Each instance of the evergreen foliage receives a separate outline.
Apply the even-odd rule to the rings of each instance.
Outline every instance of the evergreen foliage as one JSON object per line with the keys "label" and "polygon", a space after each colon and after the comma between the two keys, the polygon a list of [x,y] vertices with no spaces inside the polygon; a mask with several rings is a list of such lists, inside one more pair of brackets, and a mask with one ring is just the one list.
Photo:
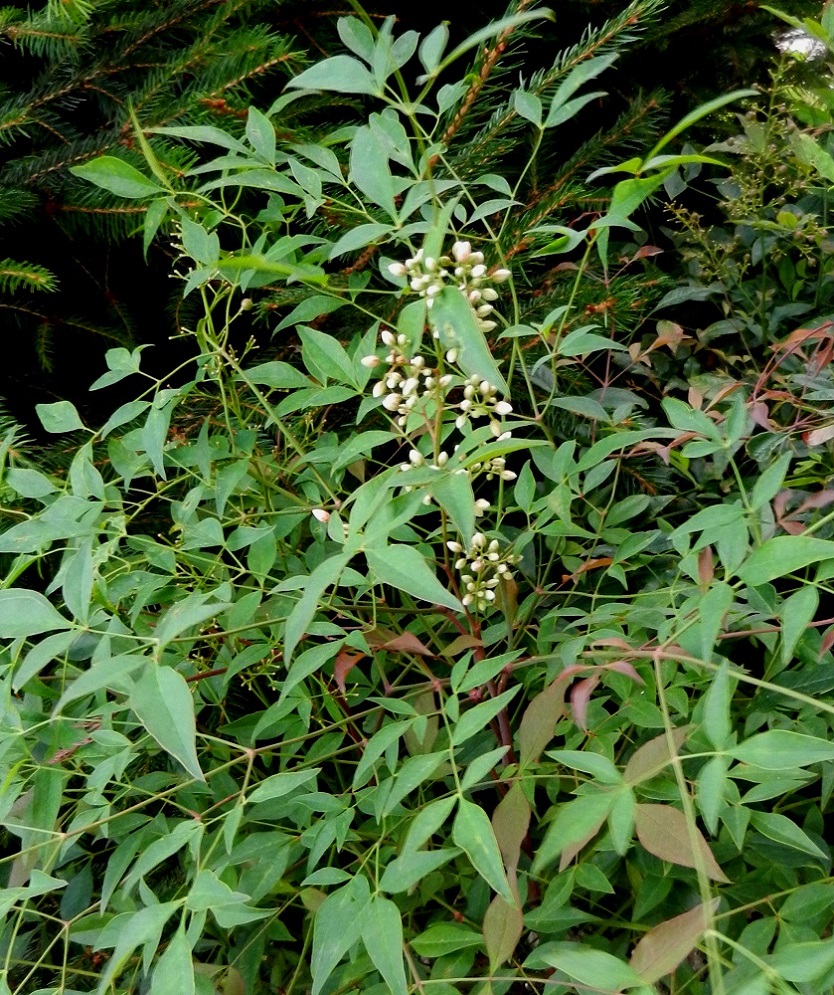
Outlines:
{"label": "evergreen foliage", "polygon": [[[36,279],[59,291],[35,308],[16,296],[7,296],[2,305],[7,327],[16,328],[6,382],[14,393],[14,376],[33,376],[32,347],[45,367],[78,368],[77,350],[96,356],[105,345],[147,337],[149,326],[159,325],[169,287],[157,279],[155,309],[142,299],[153,279],[133,246],[120,250],[118,244],[141,227],[144,209],[76,180],[67,168],[114,149],[129,162],[141,161],[133,142],[131,112],[149,126],[233,119],[266,84],[276,90],[305,64],[304,49],[276,25],[278,8],[265,0],[182,0],[138,4],[129,0],[53,0],[31,7],[5,7],[0,17],[0,139],[3,161],[0,171],[0,253],[10,257],[3,293]],[[159,142],[155,151],[173,175],[188,167],[188,154]],[[61,391],[61,373],[50,381]],[[14,263],[22,257],[34,260],[32,264]]]}

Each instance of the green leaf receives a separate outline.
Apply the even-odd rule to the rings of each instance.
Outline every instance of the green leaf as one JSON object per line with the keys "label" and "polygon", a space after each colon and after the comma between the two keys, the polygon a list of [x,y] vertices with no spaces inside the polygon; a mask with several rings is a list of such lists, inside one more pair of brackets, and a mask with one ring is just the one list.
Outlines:
{"label": "green leaf", "polygon": [[164,646],[190,628],[203,623],[221,613],[229,607],[229,602],[207,602],[211,595],[195,592],[172,605],[159,620],[154,631],[154,636],[160,648]]}
{"label": "green leaf", "polygon": [[408,891],[434,871],[462,852],[457,848],[448,847],[439,850],[407,852],[389,861],[380,880],[380,889],[392,894]]}
{"label": "green leaf", "polygon": [[750,811],[750,823],[756,830],[768,839],[827,863],[830,858],[793,820],[781,814],[772,812]]}
{"label": "green leaf", "polygon": [[646,158],[650,160],[655,156],[670,142],[693,124],[730,103],[748,97],[760,97],[760,92],[752,89],[742,89],[733,91],[718,97],[701,105],[685,116],[661,138]]}
{"label": "green leaf", "polygon": [[440,23],[422,40],[419,48],[418,57],[427,74],[431,75],[437,67],[448,42],[449,38],[449,29],[446,23]]}
{"label": "green leaf", "polygon": [[374,204],[382,208],[396,223],[397,217],[395,202],[397,191],[390,168],[388,154],[377,133],[368,126],[362,126],[357,129],[351,144],[350,163],[350,179]]}
{"label": "green leaf", "polygon": [[564,852],[584,845],[595,836],[607,818],[617,798],[617,793],[600,791],[590,794],[581,796],[558,806],[555,818],[550,824],[533,862],[533,873],[539,874]]}
{"label": "green leaf", "polygon": [[364,910],[361,927],[362,939],[371,959],[393,995],[407,995],[407,986],[403,958],[403,929],[400,911],[391,900],[378,895],[373,897]]}
{"label": "green leaf", "polygon": [[362,915],[367,899],[362,892],[360,882],[366,880],[354,878],[350,883],[330,894],[319,907],[315,915],[311,963],[313,982],[311,995],[318,995],[334,969],[361,935]]}
{"label": "green leaf", "polygon": [[472,308],[462,293],[455,287],[445,286],[435,298],[428,316],[432,327],[436,330],[445,349],[456,348],[458,352],[458,365],[469,375],[475,375],[495,386],[505,395],[509,395],[509,389],[492,356],[484,333],[478,324]]}
{"label": "green leaf", "polygon": [[70,629],[72,623],[57,611],[43,594],[23,588],[0,590],[0,639],[10,639],[25,638],[35,635],[60,629]]}
{"label": "green leaf", "polygon": [[834,966],[834,939],[826,939],[794,943],[788,943],[782,946],[773,954],[764,958],[778,977],[797,983],[808,983],[829,973]]}
{"label": "green leaf", "polygon": [[488,816],[482,808],[464,798],[460,798],[452,830],[452,841],[466,853],[473,867],[494,891],[501,895],[508,903],[515,905],[516,901],[510,889],[497,841]]}
{"label": "green leaf", "polygon": [[195,995],[195,980],[191,948],[184,928],[180,927],[169,942],[167,948],[156,965],[150,990],[150,995],[171,995],[175,992],[179,995]]}
{"label": "green leaf", "polygon": [[438,472],[436,481],[431,484],[430,490],[438,504],[450,517],[464,544],[468,546],[475,531],[475,500],[470,476],[467,474],[455,473],[444,467]]}
{"label": "green leaf", "polygon": [[729,745],[732,727],[730,708],[735,681],[731,686],[728,665],[726,660],[715,674],[702,703],[702,727],[709,741],[718,751]]}
{"label": "green leaf", "polygon": [[351,558],[343,554],[331,557],[319,564],[310,576],[301,596],[293,608],[286,622],[284,638],[284,664],[289,665],[293,652],[304,635],[317,610],[321,599],[326,589],[335,583]]}
{"label": "green leaf", "polygon": [[365,554],[368,566],[379,582],[387,584],[416,598],[434,604],[444,606],[458,612],[464,611],[462,605],[438,580],[424,558],[414,547],[399,544],[375,549],[366,549]]}
{"label": "green leaf", "polygon": [[124,913],[109,922],[98,937],[97,949],[116,946],[114,952],[107,962],[106,967],[102,974],[97,992],[103,993],[111,989],[111,983],[124,968],[137,947],[142,946],[154,950],[158,947],[163,929],[169,918],[180,906],[180,902],[167,902],[142,908],[135,912]]}
{"label": "green leaf", "polygon": [[777,578],[786,576],[811,564],[834,558],[834,541],[807,536],[795,536],[790,535],[773,537],[754,550],[737,572],[738,576],[746,585],[757,586],[767,583]]}
{"label": "green leaf", "polygon": [[69,171],[80,178],[123,198],[147,198],[163,192],[163,189],[131,165],[123,160],[112,156],[103,156],[78,166],[70,167]]}
{"label": "green leaf", "polygon": [[561,751],[549,751],[546,755],[557,762],[575,770],[579,770],[589,774],[598,782],[609,785],[619,785],[623,779],[619,771],[613,763],[602,755],[587,751],[559,750]]}
{"label": "green leaf", "polygon": [[248,804],[255,804],[284,796],[298,787],[314,779],[322,768],[311,768],[303,771],[287,771],[272,775],[261,781],[253,791],[245,798]]}
{"label": "green leaf", "polygon": [[154,665],[148,666],[132,690],[129,701],[131,708],[146,730],[161,747],[178,761],[193,778],[203,781],[204,777],[199,765],[196,752],[196,725],[193,699],[187,683],[180,673],[167,666]]}
{"label": "green leaf", "polygon": [[827,740],[793,732],[788,730],[771,730],[752,736],[734,748],[725,751],[730,757],[753,766],[769,770],[777,770],[801,767],[828,760],[834,759],[834,743]]}
{"label": "green leaf", "polygon": [[499,712],[506,707],[520,689],[520,685],[503,692],[497,697],[480,703],[467,710],[452,727],[450,741],[453,746],[458,746],[486,727]]}
{"label": "green leaf", "polygon": [[322,61],[311,67],[292,79],[286,84],[288,88],[298,88],[310,90],[326,90],[344,93],[369,94],[374,95],[378,93],[378,87],[370,71],[358,60],[349,56],[339,55]]}
{"label": "green leaf", "polygon": [[584,986],[588,986],[599,992],[616,993],[629,988],[644,987],[646,983],[629,965],[607,952],[575,943],[549,943],[541,950],[535,953],[536,959],[561,971]]}
{"label": "green leaf", "polygon": [[433,924],[411,941],[409,946],[421,957],[436,958],[471,947],[479,947],[483,945],[483,936],[463,925],[449,922]]}
{"label": "green leaf", "polygon": [[119,427],[132,421],[148,409],[150,405],[150,401],[140,400],[134,400],[121,405],[110,417],[99,432],[100,437],[103,441],[110,432]]}
{"label": "green leaf", "polygon": [[543,113],[541,100],[533,93],[522,89],[519,89],[513,92],[513,106],[517,114],[532,123],[539,129],[542,123],[542,113]]}
{"label": "green leaf", "polygon": [[294,367],[284,362],[273,361],[258,365],[239,374],[238,379],[256,384],[278,389],[310,388],[311,380]]}
{"label": "green leaf", "polygon": [[46,476],[37,470],[12,467],[6,471],[5,482],[22,497],[38,499],[54,493],[57,489],[54,483]]}
{"label": "green leaf", "polygon": [[85,428],[75,407],[71,402],[65,400],[47,404],[36,404],[36,411],[39,419],[44,428],[48,432],[56,434],[81,430]]}
{"label": "green leaf", "polygon": [[819,604],[819,594],[816,588],[811,586],[801,588],[785,600],[779,609],[778,614],[782,628],[781,651],[781,660],[783,665],[787,666],[793,658],[795,650],[799,641],[815,617]]}

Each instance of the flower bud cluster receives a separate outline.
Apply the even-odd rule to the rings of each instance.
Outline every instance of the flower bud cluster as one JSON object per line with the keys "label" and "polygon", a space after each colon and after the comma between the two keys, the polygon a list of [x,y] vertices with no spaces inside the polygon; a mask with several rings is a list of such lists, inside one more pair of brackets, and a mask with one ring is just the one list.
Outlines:
{"label": "flower bud cluster", "polygon": [[496,322],[488,318],[493,310],[493,303],[498,297],[498,292],[487,283],[501,284],[511,276],[509,269],[497,269],[488,275],[483,253],[472,250],[469,242],[457,241],[453,244],[451,256],[425,257],[422,248],[404,263],[396,262],[389,265],[388,270],[394,276],[407,278],[411,290],[425,299],[428,307],[432,306],[434,299],[446,285],[454,285],[463,293],[472,308],[481,329],[486,332],[496,328]]}
{"label": "flower bud cluster", "polygon": [[[452,374],[439,375],[437,370],[428,366],[422,356],[407,357],[404,351],[408,343],[404,335],[397,335],[385,329],[381,333],[382,343],[391,349],[384,361],[388,367],[381,379],[373,387],[373,397],[382,398],[383,408],[398,415],[397,422],[401,427],[405,425],[409,415],[421,398],[427,399],[432,398],[442,401],[453,380]],[[366,367],[373,368],[383,362],[376,356],[366,356],[361,361]]]}
{"label": "flower bud cluster", "polygon": [[493,385],[474,374],[464,382],[464,398],[458,406],[460,413],[456,420],[456,427],[460,429],[466,426],[472,418],[490,417],[490,422],[493,433],[497,435],[500,430],[497,418],[512,413],[512,406],[508,401],[502,400],[497,396],[497,388]]}
{"label": "flower bud cluster", "polygon": [[479,612],[485,612],[495,600],[495,590],[502,579],[509,580],[513,576],[511,568],[520,558],[508,552],[502,553],[498,539],[488,540],[484,534],[479,532],[474,534],[468,549],[455,540],[447,542],[448,549],[459,556],[455,563],[455,568],[461,572],[461,580],[463,587],[462,604],[467,607],[472,606]]}

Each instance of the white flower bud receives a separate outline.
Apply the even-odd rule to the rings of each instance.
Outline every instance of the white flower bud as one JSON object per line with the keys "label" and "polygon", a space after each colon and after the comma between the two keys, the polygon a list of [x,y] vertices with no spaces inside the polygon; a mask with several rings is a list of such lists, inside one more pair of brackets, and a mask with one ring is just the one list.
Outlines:
{"label": "white flower bud", "polygon": [[463,546],[459,542],[450,540],[446,542],[447,549],[454,553],[459,553],[463,552]]}
{"label": "white flower bud", "polygon": [[402,262],[395,262],[388,265],[387,269],[390,274],[396,277],[403,277],[407,275],[407,268]]}
{"label": "white flower bud", "polygon": [[472,253],[469,260],[472,264],[484,264],[484,256],[482,252],[478,251]]}
{"label": "white flower bud", "polygon": [[466,607],[472,604],[473,600],[473,595],[470,593],[466,593],[462,599],[462,604]]}
{"label": "white flower bud", "polygon": [[381,331],[380,337],[382,341],[385,345],[390,347],[396,345],[396,338],[394,334],[390,331],[386,329]]}
{"label": "white flower bud", "polygon": [[492,281],[499,284],[504,282],[509,279],[511,275],[511,271],[507,269],[499,268],[492,273],[491,276]]}
{"label": "white flower bud", "polygon": [[390,411],[397,411],[400,407],[402,400],[401,396],[398,394],[387,394],[383,401],[383,407]]}
{"label": "white flower bud", "polygon": [[493,306],[490,304],[483,304],[476,309],[476,313],[480,318],[484,318],[494,310]]}
{"label": "white flower bud", "polygon": [[512,405],[508,402],[503,400],[496,403],[493,407],[494,413],[500,416],[504,416],[510,414],[513,410]]}
{"label": "white flower bud", "polygon": [[481,292],[481,295],[484,300],[489,302],[497,300],[499,296],[495,290],[491,288],[486,288]]}
{"label": "white flower bud", "polygon": [[323,509],[319,508],[315,508],[311,510],[311,513],[316,520],[322,523],[327,523],[331,517],[330,513]]}
{"label": "white flower bud", "polygon": [[384,381],[380,380],[375,383],[372,390],[372,395],[374,398],[378,398],[384,395],[387,389],[387,387]]}
{"label": "white flower bud", "polygon": [[483,548],[486,543],[486,536],[482,533],[478,532],[473,535],[472,540],[472,544],[473,548]]}
{"label": "white flower bud", "polygon": [[444,388],[450,385],[454,377],[450,374],[445,374],[439,378],[438,383],[440,387]]}
{"label": "white flower bud", "polygon": [[470,243],[465,241],[456,241],[452,247],[452,254],[455,260],[459,263],[464,263],[469,260],[472,251]]}
{"label": "white flower bud", "polygon": [[501,479],[505,481],[511,481],[516,479],[517,474],[511,471],[507,470],[503,470],[500,474]]}
{"label": "white flower bud", "polygon": [[463,429],[468,422],[468,417],[466,414],[462,414],[457,417],[455,421],[455,425],[457,429]]}
{"label": "white flower bud", "polygon": [[479,320],[479,326],[483,332],[487,332],[491,331],[497,327],[497,322],[490,320]]}
{"label": "white flower bud", "polygon": [[432,502],[432,494],[426,493],[422,499],[422,504],[426,506],[430,505]]}
{"label": "white flower bud", "polygon": [[486,274],[486,267],[482,264],[478,264],[480,265],[473,266],[470,272],[470,277],[473,279],[478,279],[484,277]]}
{"label": "white flower bud", "polygon": [[360,361],[362,365],[367,368],[372,369],[381,363],[380,359],[375,355],[370,355],[363,357]]}
{"label": "white flower bud", "polygon": [[410,362],[411,367],[415,370],[422,370],[425,366],[425,359],[421,356],[415,356]]}
{"label": "white flower bud", "polygon": [[483,514],[491,508],[490,502],[486,499],[481,498],[475,501],[475,513],[476,517]]}
{"label": "white flower bud", "polygon": [[476,304],[480,300],[482,296],[482,292],[476,289],[469,292],[467,296],[470,304]]}
{"label": "white flower bud", "polygon": [[446,352],[445,357],[446,361],[450,364],[456,364],[458,357],[458,353],[457,349],[450,349]]}
{"label": "white flower bud", "polygon": [[432,283],[426,291],[427,296],[431,298],[438,295],[443,289],[442,284],[438,283]]}
{"label": "white flower bud", "polygon": [[419,466],[423,464],[424,460],[423,456],[419,451],[412,449],[408,455],[410,463],[415,466]]}

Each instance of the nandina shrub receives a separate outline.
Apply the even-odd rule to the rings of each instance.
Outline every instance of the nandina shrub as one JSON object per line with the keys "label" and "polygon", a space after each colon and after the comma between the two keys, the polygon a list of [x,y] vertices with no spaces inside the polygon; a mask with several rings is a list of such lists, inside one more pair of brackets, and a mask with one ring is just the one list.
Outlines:
{"label": "nandina shrub", "polygon": [[[590,37],[549,73],[514,91],[501,111],[532,139],[530,160],[514,173],[459,177],[447,160],[442,125],[479,99],[471,81],[436,86],[461,53],[446,54],[442,27],[423,40],[346,18],[339,29],[348,50],[296,78],[292,94],[335,89],[367,102],[369,115],[317,146],[277,142],[272,113],[249,110],[245,142],[213,127],[168,132],[221,153],[172,180],[139,132],[148,171],[106,156],[77,169],[80,176],[146,205],[146,238],[170,226],[180,253],[176,270],[196,320],[184,327],[195,356],[161,381],[143,372],[141,350],[114,349],[93,390],[120,383],[136,393],[95,430],[65,401],[38,407],[44,430],[64,437],[73,458],[67,474],[50,473],[5,440],[3,490],[9,524],[0,541],[11,562],[0,598],[3,653],[4,991],[26,993],[455,992],[810,992],[832,985],[830,853],[823,834],[831,787],[831,643],[817,614],[834,556],[825,515],[788,529],[774,515],[794,454],[789,450],[751,477],[744,453],[778,428],[758,422],[744,382],[704,407],[634,389],[632,370],[665,343],[623,342],[606,309],[587,311],[587,286],[610,286],[615,258],[639,267],[651,256],[630,216],[676,169],[706,158],[664,152],[687,124],[740,95],[717,99],[620,169],[628,176],[604,193],[606,207],[568,224],[523,224],[527,177],[558,126],[599,97],[586,88],[614,62]],[[525,281],[554,254],[571,280],[558,306]],[[471,43],[498,45],[535,11],[491,27]],[[249,322],[259,312],[276,324],[273,348]],[[416,55],[425,77],[409,90]]]}

